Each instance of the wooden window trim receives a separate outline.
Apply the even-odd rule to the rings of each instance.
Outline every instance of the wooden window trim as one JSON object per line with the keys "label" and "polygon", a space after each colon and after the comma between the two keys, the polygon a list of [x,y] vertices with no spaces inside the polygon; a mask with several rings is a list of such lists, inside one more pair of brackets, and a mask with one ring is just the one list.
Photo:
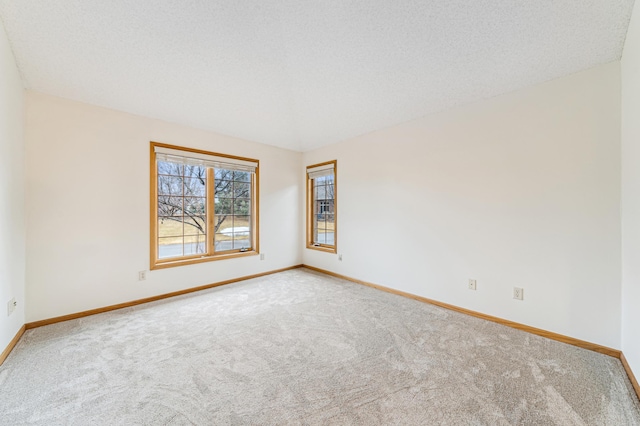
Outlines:
{"label": "wooden window trim", "polygon": [[[213,152],[151,141],[150,146],[150,257],[150,270],[161,269],[179,266],[257,255],[259,254],[259,192],[259,160],[255,159]],[[213,235],[207,234],[207,254],[199,254],[181,257],[177,259],[158,259],[158,180],[155,147],[160,147],[195,153],[246,161],[256,162],[257,164],[254,176],[251,183],[252,194],[251,199],[251,229],[252,249],[244,252],[239,249],[213,253]],[[212,231],[214,227],[214,189],[213,185],[207,185],[207,192],[207,208],[207,229]],[[213,177],[213,169],[207,169],[207,180]]]}
{"label": "wooden window trim", "polygon": [[[337,159],[307,166],[305,170],[306,186],[306,248],[329,253],[337,253],[338,239],[338,174]],[[334,245],[329,245],[325,244],[315,245],[313,239],[313,205],[314,201],[313,196],[313,180],[310,179],[307,171],[312,168],[322,166],[329,165],[333,163],[334,171]]]}

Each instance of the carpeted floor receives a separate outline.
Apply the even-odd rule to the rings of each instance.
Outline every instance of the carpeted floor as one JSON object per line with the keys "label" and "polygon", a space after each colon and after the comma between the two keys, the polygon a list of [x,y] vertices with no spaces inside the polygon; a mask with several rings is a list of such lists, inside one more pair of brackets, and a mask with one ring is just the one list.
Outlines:
{"label": "carpeted floor", "polygon": [[6,425],[136,425],[291,424],[514,425],[640,425],[640,406],[619,360],[464,315],[302,269],[298,269],[179,297],[27,331],[0,370],[0,423]]}

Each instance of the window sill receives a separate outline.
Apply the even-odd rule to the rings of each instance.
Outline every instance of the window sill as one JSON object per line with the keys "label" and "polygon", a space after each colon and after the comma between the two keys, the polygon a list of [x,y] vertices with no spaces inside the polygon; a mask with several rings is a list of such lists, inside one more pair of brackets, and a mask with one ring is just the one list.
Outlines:
{"label": "window sill", "polygon": [[260,253],[254,249],[250,251],[242,252],[235,252],[227,254],[220,254],[212,256],[197,257],[170,261],[163,261],[155,263],[150,266],[150,270],[162,269],[181,266],[214,261],[258,255]]}
{"label": "window sill", "polygon": [[332,253],[337,253],[337,251],[336,247],[322,246],[323,245],[318,246],[307,244],[306,248],[309,249],[325,252]]}

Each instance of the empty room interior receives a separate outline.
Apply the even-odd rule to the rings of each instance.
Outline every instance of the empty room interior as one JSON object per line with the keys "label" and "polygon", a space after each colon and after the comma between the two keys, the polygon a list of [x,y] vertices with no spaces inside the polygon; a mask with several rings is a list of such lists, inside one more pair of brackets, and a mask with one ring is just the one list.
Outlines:
{"label": "empty room interior", "polygon": [[237,1],[0,1],[0,424],[263,424],[640,425],[640,89],[640,6],[632,0],[544,1]]}

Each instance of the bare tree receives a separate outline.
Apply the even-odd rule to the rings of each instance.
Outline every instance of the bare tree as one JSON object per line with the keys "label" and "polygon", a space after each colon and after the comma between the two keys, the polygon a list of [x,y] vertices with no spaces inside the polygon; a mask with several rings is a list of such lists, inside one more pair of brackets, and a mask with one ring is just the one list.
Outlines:
{"label": "bare tree", "polygon": [[[207,170],[205,166],[187,165],[168,162],[158,162],[158,215],[161,220],[169,220],[179,222],[194,227],[202,234],[206,234],[207,212],[206,200]],[[250,210],[250,201],[251,185],[249,172],[241,172],[223,169],[216,169],[214,181],[215,211],[215,223],[213,233],[217,232],[228,216],[234,214],[248,215]]]}

